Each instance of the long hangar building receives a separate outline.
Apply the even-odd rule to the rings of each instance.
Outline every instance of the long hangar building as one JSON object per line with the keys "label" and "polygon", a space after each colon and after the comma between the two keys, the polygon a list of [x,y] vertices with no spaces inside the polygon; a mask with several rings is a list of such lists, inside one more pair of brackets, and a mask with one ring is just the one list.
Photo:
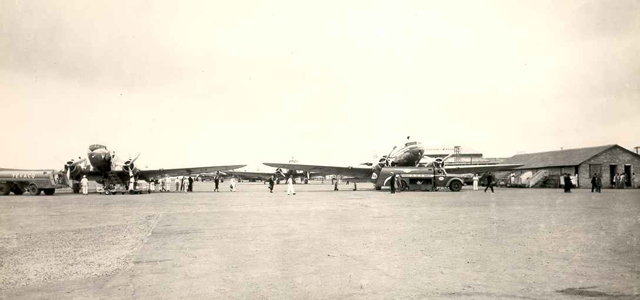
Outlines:
{"label": "long hangar building", "polygon": [[631,187],[630,174],[640,172],[640,155],[615,144],[595,147],[572,149],[526,154],[519,154],[505,160],[506,164],[523,164],[516,170],[519,182],[525,183],[530,187],[541,186],[538,184],[550,178],[557,178],[558,183],[561,174],[568,173],[574,176],[577,174],[578,187],[590,187],[591,178],[594,173],[601,174],[604,187],[612,187],[614,175],[625,172],[626,176],[626,186]]}

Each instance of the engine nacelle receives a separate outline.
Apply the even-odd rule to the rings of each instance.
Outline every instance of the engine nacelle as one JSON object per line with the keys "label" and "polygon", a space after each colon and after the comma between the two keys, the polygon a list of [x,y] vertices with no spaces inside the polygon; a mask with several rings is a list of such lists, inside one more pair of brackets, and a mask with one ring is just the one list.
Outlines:
{"label": "engine nacelle", "polygon": [[65,165],[64,169],[65,169],[66,174],[68,174],[68,177],[73,178],[75,178],[82,174],[82,168],[79,164],[72,161],[68,161]]}

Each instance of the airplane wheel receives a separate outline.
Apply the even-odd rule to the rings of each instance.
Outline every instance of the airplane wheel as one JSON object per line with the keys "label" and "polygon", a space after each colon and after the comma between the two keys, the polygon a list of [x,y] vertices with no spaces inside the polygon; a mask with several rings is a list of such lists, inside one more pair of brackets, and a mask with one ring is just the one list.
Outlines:
{"label": "airplane wheel", "polygon": [[43,189],[45,195],[53,195],[55,193],[55,189]]}
{"label": "airplane wheel", "polygon": [[461,190],[462,188],[462,184],[458,181],[457,180],[450,183],[452,184],[449,185],[449,189],[454,192],[457,192]]}
{"label": "airplane wheel", "polygon": [[111,194],[110,193],[110,191],[108,190],[104,190],[104,194],[107,195]]}
{"label": "airplane wheel", "polygon": [[11,190],[8,184],[0,184],[0,195],[10,195],[8,194],[12,191]]}
{"label": "airplane wheel", "polygon": [[401,180],[400,183],[400,187],[398,188],[402,191],[408,190],[408,187],[405,181]]}
{"label": "airplane wheel", "polygon": [[29,195],[33,195],[33,196],[41,194],[41,190],[38,189],[37,185],[33,184],[30,184],[27,189],[27,191],[31,194]]}
{"label": "airplane wheel", "polygon": [[306,178],[304,181],[304,184],[308,184],[309,182],[308,178],[307,180]]}

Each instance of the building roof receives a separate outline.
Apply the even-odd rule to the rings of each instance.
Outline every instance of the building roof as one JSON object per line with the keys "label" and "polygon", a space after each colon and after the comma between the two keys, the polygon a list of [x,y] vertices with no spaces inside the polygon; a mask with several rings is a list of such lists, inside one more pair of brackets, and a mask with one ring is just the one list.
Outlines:
{"label": "building roof", "polygon": [[599,154],[614,147],[621,147],[615,144],[611,145],[607,145],[594,147],[571,149],[527,154],[519,154],[507,159],[505,163],[508,164],[520,164],[524,165],[516,169],[531,169],[551,167],[573,166],[577,166]]}

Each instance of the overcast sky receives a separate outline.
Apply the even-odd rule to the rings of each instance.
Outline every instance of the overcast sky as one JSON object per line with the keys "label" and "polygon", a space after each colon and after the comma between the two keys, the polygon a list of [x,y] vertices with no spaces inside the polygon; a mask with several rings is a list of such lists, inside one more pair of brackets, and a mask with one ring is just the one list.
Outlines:
{"label": "overcast sky", "polygon": [[293,156],[302,163],[353,164],[370,160],[374,154],[384,155],[408,135],[429,147],[461,145],[476,149],[488,157],[506,157],[521,152],[536,152],[616,143],[631,150],[640,143],[640,1],[625,1],[282,1],[118,1],[0,0],[0,167],[35,168],[60,168],[66,159],[86,155],[88,145],[101,142],[124,157],[141,153],[140,165],[154,168],[245,163],[255,167],[261,162],[286,162]]}

